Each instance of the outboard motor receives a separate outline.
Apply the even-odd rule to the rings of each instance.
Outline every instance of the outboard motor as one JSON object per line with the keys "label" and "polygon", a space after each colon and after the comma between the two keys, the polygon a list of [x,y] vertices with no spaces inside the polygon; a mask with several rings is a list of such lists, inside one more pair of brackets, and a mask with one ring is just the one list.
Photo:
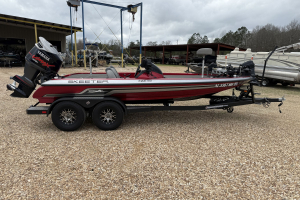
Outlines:
{"label": "outboard motor", "polygon": [[[40,42],[36,43],[35,45],[25,57],[26,63],[25,61],[24,75],[22,76],[16,75],[11,78],[15,82],[12,84],[8,84],[7,89],[14,91],[11,95],[13,97],[28,98],[36,87],[36,84],[40,84],[57,76],[57,73],[62,65],[63,61],[62,57],[60,55],[56,49],[47,40],[42,37],[39,37]],[[17,88],[16,82],[20,84]]]}
{"label": "outboard motor", "polygon": [[247,61],[240,65],[241,69],[241,75],[244,76],[251,76],[253,80],[256,78],[255,73],[255,63],[254,65],[253,61]]}
{"label": "outboard motor", "polygon": [[228,71],[226,72],[229,77],[233,77],[233,76],[235,73],[235,71],[233,67],[229,64],[226,69]]}

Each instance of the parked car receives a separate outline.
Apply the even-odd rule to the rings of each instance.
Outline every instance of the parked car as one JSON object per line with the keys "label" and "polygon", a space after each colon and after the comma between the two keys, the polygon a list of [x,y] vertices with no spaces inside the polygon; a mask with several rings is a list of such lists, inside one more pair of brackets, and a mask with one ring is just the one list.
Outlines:
{"label": "parked car", "polygon": [[[216,63],[217,56],[207,55],[205,57],[205,65],[208,65],[212,63]],[[196,63],[202,63],[203,57],[193,57],[191,62]]]}
{"label": "parked car", "polygon": [[[86,65],[89,66],[89,57],[91,57],[92,65],[92,66],[97,67],[98,65],[98,55],[96,51],[94,50],[86,50],[85,57],[86,55]],[[80,67],[84,66],[84,50],[82,49],[77,51],[78,64]]]}
{"label": "parked car", "polygon": [[169,60],[173,60],[170,62],[173,64],[184,64],[186,61],[186,56],[180,55],[173,55],[171,59]]}
{"label": "parked car", "polygon": [[21,60],[20,56],[16,54],[5,55],[1,54],[3,55],[0,55],[0,66],[3,67],[22,66],[23,65]]}
{"label": "parked car", "polygon": [[130,64],[129,63],[133,65],[136,63],[139,63],[139,59],[135,56],[133,56],[131,57],[126,54],[124,54],[124,61],[126,64]]}
{"label": "parked car", "polygon": [[110,64],[111,59],[113,59],[113,55],[110,55],[112,54],[105,52],[107,51],[101,51],[97,52],[98,54],[98,59],[101,60],[106,60],[107,65],[109,62]]}
{"label": "parked car", "polygon": [[110,63],[116,63],[120,65],[122,61],[121,58],[122,57],[113,57],[110,61]]}
{"label": "parked car", "polygon": [[151,61],[156,64],[157,63],[162,63],[162,58],[155,58]]}

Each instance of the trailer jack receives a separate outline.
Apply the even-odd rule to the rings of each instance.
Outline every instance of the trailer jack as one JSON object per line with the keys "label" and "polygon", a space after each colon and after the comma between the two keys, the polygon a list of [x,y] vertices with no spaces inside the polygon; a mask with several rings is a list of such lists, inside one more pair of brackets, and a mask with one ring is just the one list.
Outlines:
{"label": "trailer jack", "polygon": [[280,108],[283,104],[283,102],[281,102],[278,106],[279,112],[282,113],[281,109]]}

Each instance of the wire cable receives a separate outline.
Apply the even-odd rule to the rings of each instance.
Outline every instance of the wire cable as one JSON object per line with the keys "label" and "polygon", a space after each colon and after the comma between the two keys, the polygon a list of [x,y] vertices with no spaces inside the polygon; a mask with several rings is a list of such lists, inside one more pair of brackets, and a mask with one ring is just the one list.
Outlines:
{"label": "wire cable", "polygon": [[[100,16],[105,23],[106,25],[115,37],[119,43],[122,48],[124,49],[124,46],[123,48],[121,43],[115,34],[106,22],[102,16],[95,7],[93,4],[93,6],[94,8]],[[133,61],[135,63],[136,65],[136,63],[133,58],[132,58],[130,54],[126,49],[125,47],[125,50],[129,56]]]}

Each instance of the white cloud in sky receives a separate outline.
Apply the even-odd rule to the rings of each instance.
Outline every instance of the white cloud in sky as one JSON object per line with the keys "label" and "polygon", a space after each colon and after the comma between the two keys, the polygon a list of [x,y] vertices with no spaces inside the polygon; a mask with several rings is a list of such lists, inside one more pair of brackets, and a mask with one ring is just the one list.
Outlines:
{"label": "white cloud in sky", "polygon": [[[253,0],[249,1],[243,0],[186,0],[182,1],[176,0],[143,0],[143,45],[150,41],[156,41],[159,43],[162,41],[171,40],[173,44],[182,43],[186,43],[189,37],[194,33],[199,32],[202,36],[206,35],[210,38],[218,37],[223,33],[230,30],[234,31],[240,27],[245,25],[250,30],[254,28],[258,25],[262,26],[270,23],[279,26],[285,26],[293,20],[300,20],[300,15],[298,9],[300,6],[300,1],[296,0],[275,1],[273,0]],[[69,10],[65,0],[10,0],[1,4],[0,13],[57,23],[70,25]],[[102,41],[107,41],[115,38],[105,24],[101,17],[102,16],[108,24],[111,20],[110,27],[120,40],[120,13],[119,9],[84,3],[86,36],[89,40],[93,41],[96,37],[94,33],[99,34],[104,30],[100,37]],[[139,40],[140,7],[135,16],[136,20],[132,25],[132,29],[129,28],[129,21],[133,18],[125,11],[123,12],[124,40],[124,46],[130,41]],[[123,6],[140,3],[126,0],[106,1],[93,0],[95,1]],[[81,14],[81,8],[80,6],[77,15],[77,21],[73,20],[76,26],[82,27]],[[82,34],[78,34],[78,38],[82,38]],[[88,28],[89,26],[93,31]]]}

